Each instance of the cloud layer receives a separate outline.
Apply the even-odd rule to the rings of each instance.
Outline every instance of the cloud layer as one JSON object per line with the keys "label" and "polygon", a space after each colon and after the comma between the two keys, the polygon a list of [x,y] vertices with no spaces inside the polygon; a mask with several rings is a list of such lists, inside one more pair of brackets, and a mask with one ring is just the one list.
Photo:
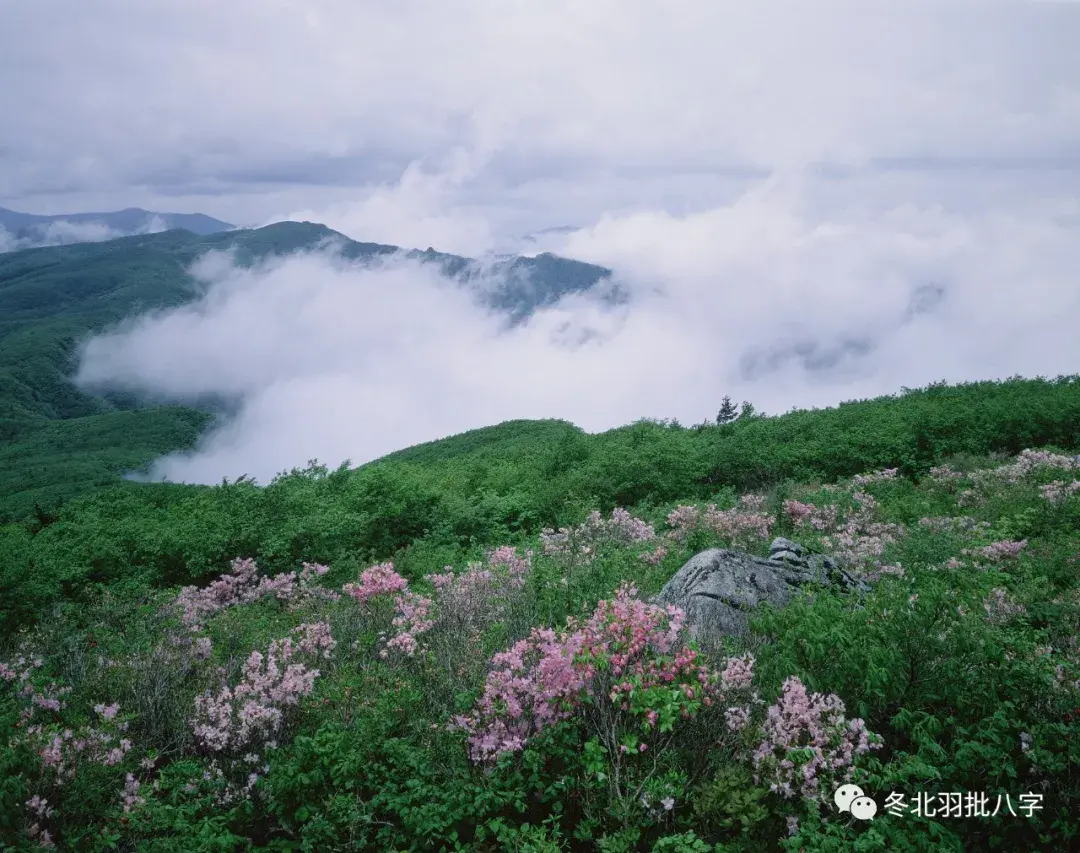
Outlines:
{"label": "cloud layer", "polygon": [[713,414],[723,393],[773,411],[879,393],[942,378],[955,380],[1077,370],[1075,271],[1080,240],[1080,3],[825,0],[816,3],[612,0],[463,0],[459,2],[347,0],[98,0],[5,4],[0,22],[0,203],[22,210],[146,208],[195,211],[250,225],[295,217],[323,222],[357,239],[469,254],[546,249],[612,266],[636,298],[618,314],[576,297],[508,333],[465,296],[414,267],[359,272],[322,257],[297,258],[259,273],[207,268],[212,294],[206,305],[157,318],[90,346],[83,374],[171,395],[234,394],[241,414],[194,457],[169,460],[161,470],[190,480],[273,472],[311,458],[363,460],[409,443],[510,417],[560,416],[595,430],[646,415],[696,421]]}
{"label": "cloud layer", "polygon": [[363,462],[403,446],[516,417],[560,417],[597,431],[644,417],[677,417],[685,424],[712,418],[724,393],[774,413],[796,406],[825,405],[936,381],[1076,372],[1080,343],[1073,329],[1080,305],[1072,274],[1080,262],[1080,205],[1034,201],[1025,209],[951,212],[939,206],[868,205],[869,190],[853,193],[858,203],[821,202],[821,187],[796,175],[765,182],[731,204],[683,217],[653,212],[601,218],[594,226],[562,236],[564,253],[612,266],[633,299],[616,309],[580,294],[536,314],[528,324],[511,329],[456,286],[423,267],[398,261],[378,270],[357,269],[323,253],[288,258],[258,270],[235,269],[222,257],[209,258],[198,271],[210,287],[203,302],[151,318],[89,343],[81,372],[82,380],[150,390],[179,400],[213,393],[240,401],[239,415],[194,453],[166,459],[156,474],[208,483],[246,473],[263,479],[315,456],[326,463]]}
{"label": "cloud layer", "polygon": [[543,4],[501,0],[410,0],[389,4],[368,0],[160,0],[150,6],[131,0],[41,0],[5,5],[0,23],[1,199],[19,210],[106,209],[135,204],[153,209],[200,210],[233,222],[256,223],[306,212],[357,237],[471,252],[499,246],[505,236],[643,207],[681,213],[711,205],[739,179],[816,164],[894,169],[952,166],[1042,170],[1080,164],[1080,4],[827,0],[819,2],[683,0],[661,5],[643,0],[553,0]]}
{"label": "cloud layer", "polygon": [[63,245],[81,242],[101,242],[132,234],[142,234],[157,233],[167,229],[167,225],[160,217],[154,216],[133,232],[120,231],[102,222],[92,221],[71,221],[63,219],[54,220],[44,224],[30,227],[18,233],[14,233],[0,226],[0,252],[5,252],[37,247]]}

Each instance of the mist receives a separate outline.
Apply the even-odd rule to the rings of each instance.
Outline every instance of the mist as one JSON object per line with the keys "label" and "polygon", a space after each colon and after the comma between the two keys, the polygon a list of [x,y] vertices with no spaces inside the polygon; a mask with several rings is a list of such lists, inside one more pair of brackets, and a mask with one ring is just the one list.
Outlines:
{"label": "mist", "polygon": [[0,253],[30,248],[65,245],[83,242],[102,242],[129,235],[157,233],[167,230],[167,224],[157,215],[149,218],[146,223],[133,231],[127,232],[113,228],[102,222],[92,221],[76,221],[57,219],[43,224],[31,226],[14,233],[0,226]]}
{"label": "mist", "polygon": [[[564,418],[594,432],[650,416],[694,424],[714,417],[724,394],[772,413],[884,394],[933,382],[1076,373],[1080,233],[1080,3],[718,2],[711,0],[519,3],[334,0],[160,1],[142,11],[121,0],[87,3],[27,3],[0,36],[0,70],[20,82],[0,92],[0,197],[19,210],[195,210],[235,223],[318,221],[355,239],[485,258],[495,253],[548,251],[610,267],[629,301],[616,307],[590,294],[571,296],[514,326],[434,271],[399,260],[374,270],[345,265],[329,250],[242,271],[224,257],[207,258],[196,269],[208,292],[202,302],[124,325],[85,343],[78,379],[88,387],[127,387],[159,400],[228,400],[230,416],[193,451],[160,460],[154,475],[209,483],[247,473],[263,480],[310,459],[359,463],[410,444],[513,418]],[[57,4],[68,26],[56,29]]]}
{"label": "mist", "polygon": [[729,204],[679,216],[658,209],[604,217],[577,231],[544,235],[561,254],[609,266],[630,300],[614,307],[592,294],[571,295],[512,328],[472,293],[427,267],[398,258],[371,270],[344,262],[329,250],[278,259],[254,269],[239,269],[224,255],[207,256],[193,271],[207,288],[200,302],[133,322],[86,343],[78,378],[87,387],[122,387],[181,402],[212,394],[236,401],[236,415],[189,452],[158,461],[154,477],[208,483],[247,474],[263,481],[314,458],[331,465],[367,462],[395,449],[515,418],[562,418],[595,432],[645,418],[675,418],[687,425],[713,419],[725,394],[770,413],[892,393],[938,380],[958,381],[1077,372],[1080,341],[1074,330],[1080,303],[1073,272],[1080,266],[1080,207],[1068,198],[1020,198],[1005,191],[995,204],[983,194],[975,205],[919,199],[914,184],[872,175],[827,182],[800,170],[760,182]]}

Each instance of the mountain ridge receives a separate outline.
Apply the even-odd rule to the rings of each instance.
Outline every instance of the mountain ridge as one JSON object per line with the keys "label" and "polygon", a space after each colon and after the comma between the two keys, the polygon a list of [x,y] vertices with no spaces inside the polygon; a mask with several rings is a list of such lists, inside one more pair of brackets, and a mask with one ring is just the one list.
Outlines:
{"label": "mountain ridge", "polygon": [[[162,455],[191,446],[222,408],[213,401],[194,401],[184,406],[163,406],[147,396],[107,390],[91,393],[73,383],[80,342],[138,314],[179,306],[197,299],[201,291],[190,271],[192,263],[210,251],[228,251],[239,266],[253,265],[266,259],[330,247],[341,257],[363,266],[396,257],[432,264],[513,325],[569,293],[582,292],[611,279],[611,269],[546,254],[531,258],[515,256],[479,260],[440,252],[355,241],[317,222],[282,222],[255,229],[239,229],[203,235],[180,229],[121,237],[106,241],[31,248],[0,254],[0,493],[7,496],[0,507],[21,513],[71,497],[94,485],[118,479],[123,471],[136,470]],[[64,456],[64,446],[79,447],[85,470],[75,476]],[[622,298],[614,286],[604,298]]]}
{"label": "mountain ridge", "polygon": [[0,227],[14,234],[17,239],[33,239],[35,231],[43,233],[51,226],[60,223],[75,225],[100,225],[123,236],[127,236],[156,222],[164,226],[156,230],[166,230],[181,228],[197,234],[207,234],[230,230],[237,226],[201,213],[178,213],[151,211],[135,207],[106,212],[82,212],[66,214],[31,214],[0,207]]}

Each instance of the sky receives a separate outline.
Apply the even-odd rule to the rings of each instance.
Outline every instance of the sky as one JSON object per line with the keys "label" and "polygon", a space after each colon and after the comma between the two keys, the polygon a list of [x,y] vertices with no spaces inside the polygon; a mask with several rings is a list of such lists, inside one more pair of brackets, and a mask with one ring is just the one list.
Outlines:
{"label": "sky", "polygon": [[633,298],[618,310],[575,296],[509,333],[470,298],[425,270],[400,263],[374,272],[350,269],[324,253],[245,273],[218,257],[199,266],[211,295],[200,305],[126,327],[90,344],[80,376],[175,397],[231,393],[239,415],[193,454],[162,461],[159,474],[209,482],[246,473],[262,477],[311,459],[362,462],[395,448],[515,417],[562,417],[595,431],[643,417],[710,418],[725,393],[772,412],[898,391],[930,382],[1076,372],[1080,343],[1070,319],[1080,313],[1080,4],[1069,2],[795,2],[495,0],[296,0],[97,0],[0,3],[0,205],[34,214],[117,209],[200,212],[246,226],[294,218],[320,221],[356,239],[467,254],[545,250],[609,266]]}

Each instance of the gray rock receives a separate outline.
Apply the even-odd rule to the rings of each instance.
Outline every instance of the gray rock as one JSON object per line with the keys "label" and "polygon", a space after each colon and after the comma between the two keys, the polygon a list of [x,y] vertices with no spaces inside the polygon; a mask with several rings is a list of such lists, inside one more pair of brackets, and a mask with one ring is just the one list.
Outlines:
{"label": "gray rock", "polygon": [[781,607],[788,603],[795,589],[805,584],[813,584],[848,592],[866,593],[868,585],[840,567],[835,560],[827,556],[813,553],[798,543],[778,537],[771,544],[769,558],[761,558],[737,550],[713,549],[696,554],[671,579],[653,600],[660,605],[674,604],[686,612],[690,635],[704,644],[712,645],[723,636],[740,636],[747,634],[749,611],[765,601]]}

